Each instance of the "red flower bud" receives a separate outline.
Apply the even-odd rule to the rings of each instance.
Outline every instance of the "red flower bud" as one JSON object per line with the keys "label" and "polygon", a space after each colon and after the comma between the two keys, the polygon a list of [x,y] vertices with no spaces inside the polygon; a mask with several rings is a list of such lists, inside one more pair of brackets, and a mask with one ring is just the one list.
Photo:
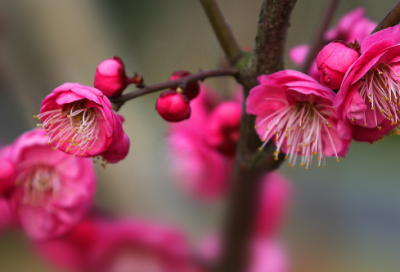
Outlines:
{"label": "red flower bud", "polygon": [[121,94],[128,84],[123,61],[118,57],[113,57],[113,59],[107,59],[101,62],[97,67],[94,80],[94,87],[98,89],[104,93],[108,97],[117,97],[121,95]]}
{"label": "red flower bud", "polygon": [[358,51],[349,47],[345,44],[340,42],[331,42],[323,48],[320,52],[317,57],[317,66],[319,71],[321,83],[328,87],[332,89],[339,89],[345,74],[348,68],[358,59],[359,55]]}
{"label": "red flower bud", "polygon": [[187,96],[182,93],[178,92],[174,90],[169,90],[162,93],[158,99],[156,105],[156,109],[162,118],[170,122],[179,122],[190,117],[191,110]]}
{"label": "red flower bud", "polygon": [[[196,97],[199,93],[200,89],[199,83],[196,81],[188,83],[183,91],[184,94],[191,100]],[[171,75],[170,80],[175,80],[186,76],[191,75],[191,73],[187,71],[183,70],[178,70],[180,71],[176,71]]]}

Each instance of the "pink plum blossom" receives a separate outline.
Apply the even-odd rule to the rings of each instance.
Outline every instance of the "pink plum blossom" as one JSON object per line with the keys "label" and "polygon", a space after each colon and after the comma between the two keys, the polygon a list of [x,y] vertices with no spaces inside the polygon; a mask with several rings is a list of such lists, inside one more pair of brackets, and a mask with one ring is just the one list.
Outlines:
{"label": "pink plum blossom", "polygon": [[0,197],[0,234],[2,234],[5,230],[13,225],[13,221],[10,204],[8,199],[3,197]]}
{"label": "pink plum blossom", "polygon": [[311,77],[293,70],[285,70],[269,75],[263,75],[258,78],[260,85],[252,89],[246,102],[247,106],[247,113],[256,115],[256,130],[260,138],[264,142],[260,150],[264,147],[269,140],[273,139],[276,145],[276,160],[280,151],[286,153],[290,165],[294,166],[299,155],[301,156],[301,166],[308,168],[314,155],[317,155],[318,167],[323,163],[325,166],[325,156],[333,156],[337,158],[346,154],[350,144],[352,135],[351,130],[346,122],[339,121],[335,116],[332,104],[335,95],[333,91],[321,85]]}
{"label": "pink plum blossom", "polygon": [[[346,43],[353,43],[357,40],[360,44],[373,30],[377,24],[376,22],[370,20],[369,18],[365,17],[365,7],[359,7],[347,13],[340,18],[336,26],[330,29],[325,33],[325,37],[326,43],[328,43],[336,40],[340,40]],[[290,50],[289,55],[290,59],[297,65],[302,65],[304,62],[309,51],[309,45],[305,44],[301,44],[294,47]],[[315,79],[319,81],[319,74],[317,68],[316,62],[314,60],[308,72],[308,74]]]}
{"label": "pink plum blossom", "polygon": [[158,224],[134,220],[121,220],[104,225],[101,233],[101,237],[95,241],[94,250],[92,257],[92,271],[101,272],[142,272],[146,271],[163,272],[194,272],[195,268],[190,257],[190,253],[186,239],[183,234],[172,228]]}
{"label": "pink plum blossom", "polygon": [[192,111],[190,119],[184,121],[179,123],[171,123],[169,128],[168,143],[170,153],[172,171],[176,181],[186,192],[200,200],[209,200],[218,198],[225,193],[228,185],[229,173],[233,163],[231,158],[227,158],[215,149],[208,145],[205,131],[211,114],[220,100],[213,91],[203,84],[201,84],[201,91],[199,96],[193,99],[191,103]]}
{"label": "pink plum blossom", "polygon": [[338,42],[331,42],[322,49],[319,53],[316,61],[318,69],[320,75],[320,79],[321,83],[329,88],[334,89],[339,89],[345,74],[347,70],[358,58],[359,54],[356,50],[351,48],[345,44]]}
{"label": "pink plum blossom", "polygon": [[94,87],[101,91],[108,97],[116,97],[120,96],[129,83],[129,81],[126,75],[125,68],[123,61],[118,57],[113,57],[115,58],[103,60],[97,67],[94,80]]}
{"label": "pink plum blossom", "polygon": [[222,103],[216,107],[209,117],[209,121],[206,130],[206,139],[208,144],[223,154],[228,156],[232,156],[235,154],[237,145],[239,140],[239,132],[241,116],[242,115],[241,111],[242,109],[241,104],[235,101],[228,101]]}
{"label": "pink plum blossom", "polygon": [[400,71],[400,26],[394,26],[375,33],[367,37],[361,45],[361,55],[353,65],[348,70],[343,80],[343,82],[333,104],[337,109],[338,118],[347,121],[353,125],[354,133],[354,140],[361,141],[374,142],[397,126],[400,120],[399,109],[400,111],[400,103],[399,99],[400,93]]}
{"label": "pink plum blossom", "polygon": [[286,208],[288,204],[290,195],[291,188],[289,182],[281,175],[277,172],[272,172],[267,174],[263,178],[263,182],[257,217],[256,222],[256,226],[255,235],[262,237],[271,237],[276,233],[280,226],[285,213]]}
{"label": "pink plum blossom", "polygon": [[[103,93],[97,89],[76,83],[66,83],[56,88],[43,100],[39,115],[34,117],[42,120],[42,125],[37,125],[46,130],[49,136],[49,144],[55,149],[59,149],[67,153],[84,157],[104,156],[104,159],[113,158],[108,162],[115,163],[122,159],[127,155],[129,148],[129,140],[123,131],[122,124],[119,117],[113,112],[110,101],[105,97]],[[112,156],[112,152],[118,154],[118,156]]]}
{"label": "pink plum blossom", "polygon": [[84,216],[91,205],[95,187],[95,176],[92,164],[89,159],[74,157],[59,151],[53,151],[48,144],[48,139],[44,130],[36,129],[21,135],[12,145],[9,154],[9,160],[15,168],[15,182],[9,193],[9,197],[13,214],[16,220],[30,237],[36,239],[45,239],[54,237],[64,234],[73,228]]}
{"label": "pink plum blossom", "polygon": [[164,92],[163,92],[157,100],[156,105],[156,110],[164,120],[171,122],[179,122],[189,118],[191,113],[191,109],[189,103],[189,99],[184,93],[173,90],[169,90]]}
{"label": "pink plum blossom", "polygon": [[[194,81],[195,82],[190,82],[187,84],[183,90],[183,93],[191,100],[198,96],[198,95],[200,91],[200,86],[198,82]],[[191,75],[191,73],[187,71],[183,70],[178,70],[173,73],[170,78],[171,81],[174,80],[187,76]]]}

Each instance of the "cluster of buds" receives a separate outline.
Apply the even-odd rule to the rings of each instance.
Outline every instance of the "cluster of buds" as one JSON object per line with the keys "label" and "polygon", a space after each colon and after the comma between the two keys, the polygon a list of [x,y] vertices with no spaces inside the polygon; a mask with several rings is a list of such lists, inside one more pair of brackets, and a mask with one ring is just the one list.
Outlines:
{"label": "cluster of buds", "polygon": [[[172,122],[179,122],[189,118],[191,113],[190,102],[193,99],[197,97],[200,91],[200,87],[198,82],[190,82],[183,86],[178,86],[174,89],[167,90],[161,94],[156,103],[156,109],[160,116],[167,121]],[[189,76],[191,73],[187,71],[181,70],[173,73],[169,80],[176,80],[186,76]]]}

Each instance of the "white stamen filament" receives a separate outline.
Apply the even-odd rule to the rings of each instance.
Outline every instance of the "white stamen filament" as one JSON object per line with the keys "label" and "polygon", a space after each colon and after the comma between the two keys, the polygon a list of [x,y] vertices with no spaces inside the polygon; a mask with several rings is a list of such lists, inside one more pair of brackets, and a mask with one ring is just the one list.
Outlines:
{"label": "white stamen filament", "polygon": [[50,138],[49,144],[53,144],[53,149],[58,148],[64,144],[68,143],[64,151],[75,155],[79,153],[82,156],[87,155],[88,150],[92,148],[96,142],[99,131],[99,125],[97,121],[96,114],[93,108],[85,108],[82,101],[79,101],[62,108],[63,109],[52,110],[44,112],[39,115],[34,117],[43,121],[42,125],[37,125],[40,127],[46,129]]}
{"label": "white stamen filament", "polygon": [[301,157],[301,162],[300,166],[305,166],[307,171],[311,163],[314,155],[318,155],[318,169],[323,161],[324,168],[325,164],[324,144],[321,134],[324,129],[337,159],[339,161],[335,145],[331,136],[329,129],[331,126],[325,117],[332,116],[331,107],[323,105],[313,105],[309,103],[298,103],[290,107],[288,106],[281,109],[268,116],[259,122],[256,127],[268,121],[268,125],[263,138],[264,142],[260,149],[264,148],[268,141],[274,137],[276,145],[275,157],[277,160],[280,151],[283,144],[286,144],[287,154],[286,158],[289,160],[289,164],[294,168],[299,154]]}

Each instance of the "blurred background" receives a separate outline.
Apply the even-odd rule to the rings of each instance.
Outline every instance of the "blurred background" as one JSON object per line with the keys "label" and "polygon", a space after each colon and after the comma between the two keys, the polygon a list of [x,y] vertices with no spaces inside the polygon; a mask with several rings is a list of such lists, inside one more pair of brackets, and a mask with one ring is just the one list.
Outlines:
{"label": "blurred background", "polygon": [[[199,69],[210,69],[220,66],[224,56],[198,1],[176,0],[67,0],[0,0],[0,143],[10,143],[23,132],[36,126],[31,116],[38,113],[42,99],[54,88],[65,82],[77,82],[92,86],[96,67],[102,60],[117,55],[123,59],[131,76],[135,71],[143,75],[147,84],[166,81],[174,70],[183,69],[195,72]],[[313,167],[307,172],[302,168],[291,168],[285,165],[279,171],[293,182],[294,187],[290,210],[281,236],[289,253],[293,272],[350,272],[400,271],[400,202],[399,161],[400,139],[395,135],[375,144],[354,143],[346,158],[337,163],[332,159],[325,170]],[[120,112],[127,118],[124,127],[131,140],[131,149],[127,159],[115,165],[97,169],[99,180],[95,203],[110,212],[123,215],[132,215],[169,221],[180,226],[189,233],[193,241],[219,227],[225,203],[206,205],[194,202],[182,194],[168,176],[168,156],[165,144],[166,124],[153,109],[158,93],[138,98],[126,104]],[[252,48],[262,0],[219,0],[222,10],[242,47]],[[0,238],[0,270],[6,272],[54,271],[22,246],[22,238],[17,234]],[[298,0],[292,18],[287,41],[287,49],[299,43],[307,43],[311,38],[326,1]],[[380,21],[395,4],[397,0],[349,0],[341,2],[335,16],[335,20],[347,11],[364,5],[371,20]],[[225,94],[235,90],[235,85],[232,80],[225,78],[206,82]],[[296,68],[287,58],[286,68]]]}

